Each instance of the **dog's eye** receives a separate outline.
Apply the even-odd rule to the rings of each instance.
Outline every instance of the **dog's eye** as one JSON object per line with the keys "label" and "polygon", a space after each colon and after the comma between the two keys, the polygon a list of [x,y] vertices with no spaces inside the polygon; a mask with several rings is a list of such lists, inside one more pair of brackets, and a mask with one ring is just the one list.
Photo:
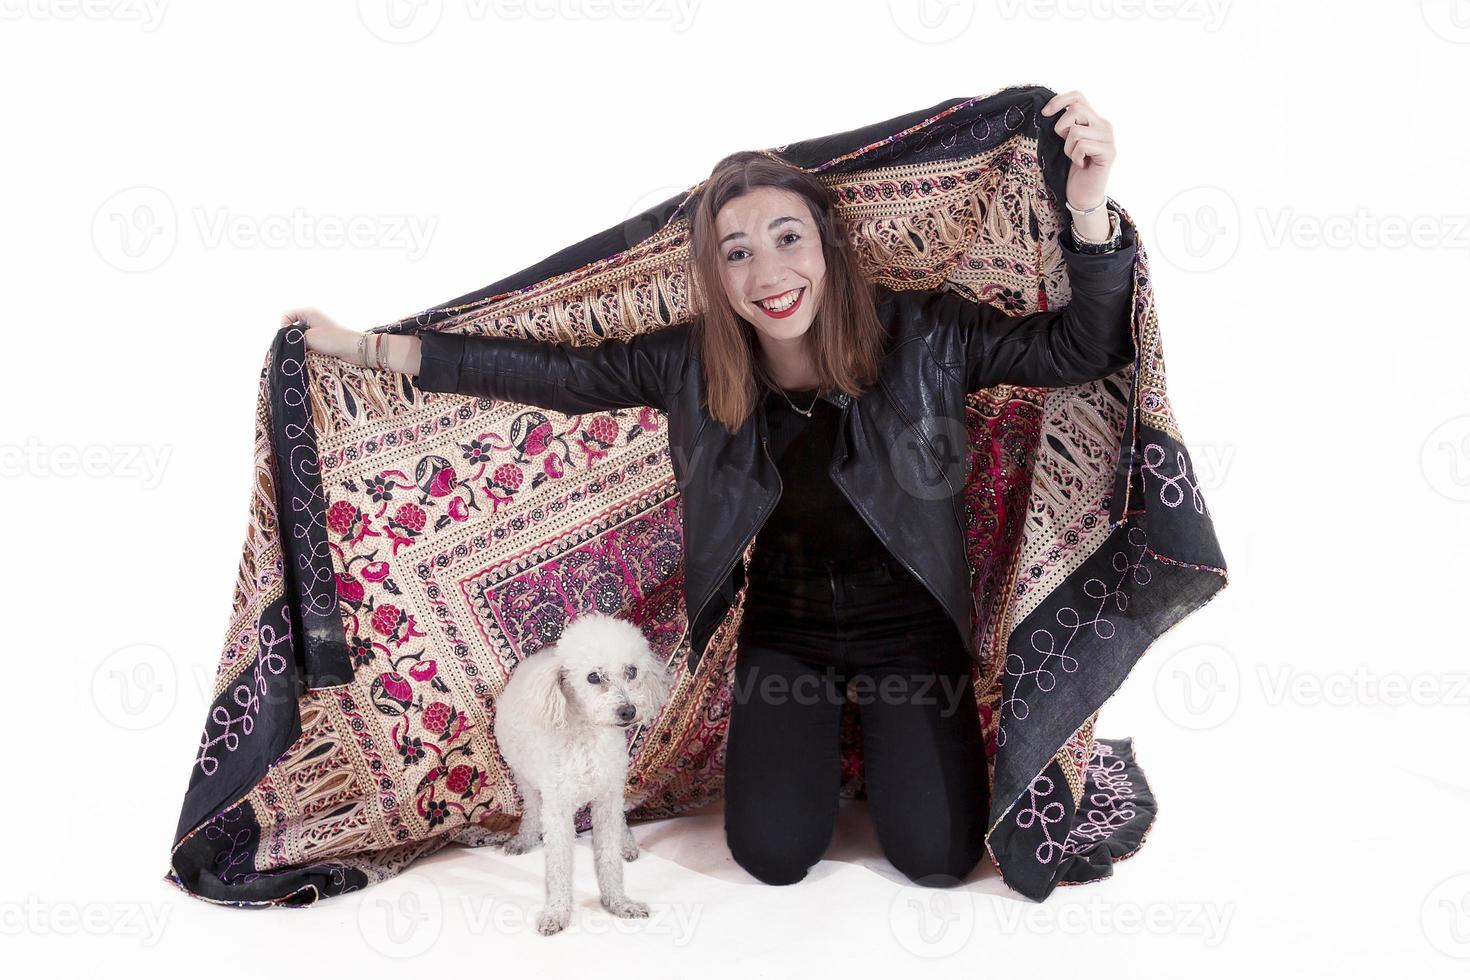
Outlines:
{"label": "dog's eye", "polygon": [[587,675],[587,683],[594,685],[600,684],[601,680],[598,673],[594,671]]}
{"label": "dog's eye", "polygon": [[626,666],[625,673],[626,678],[630,680],[635,678],[637,674],[637,669],[636,665],[630,665],[632,664]]}

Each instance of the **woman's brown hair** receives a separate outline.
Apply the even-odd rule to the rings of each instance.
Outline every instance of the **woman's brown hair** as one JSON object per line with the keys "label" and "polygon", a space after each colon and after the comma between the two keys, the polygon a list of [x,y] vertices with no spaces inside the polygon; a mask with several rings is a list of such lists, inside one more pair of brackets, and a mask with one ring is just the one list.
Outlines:
{"label": "woman's brown hair", "polygon": [[707,412],[734,434],[755,408],[757,399],[773,387],[757,366],[755,329],[728,303],[719,266],[724,259],[717,239],[715,219],[725,204],[757,188],[769,186],[793,192],[803,197],[819,230],[825,264],[822,292],[812,325],[803,338],[824,394],[840,389],[855,398],[876,381],[884,350],[884,328],[876,312],[873,282],[863,275],[843,222],[825,186],[815,177],[762,151],[738,151],[718,162],[705,182],[692,194],[691,239],[694,277],[701,295],[700,334]]}

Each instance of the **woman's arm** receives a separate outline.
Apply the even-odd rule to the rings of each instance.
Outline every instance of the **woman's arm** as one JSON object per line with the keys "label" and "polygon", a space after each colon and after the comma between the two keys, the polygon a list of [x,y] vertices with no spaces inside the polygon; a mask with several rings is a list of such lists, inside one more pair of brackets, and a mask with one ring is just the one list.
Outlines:
{"label": "woman's arm", "polygon": [[672,397],[682,385],[688,353],[689,323],[662,328],[626,339],[576,346],[566,342],[546,342],[520,338],[442,333],[421,328],[416,334],[366,334],[340,326],[315,309],[287,312],[282,325],[297,321],[307,324],[306,347],[363,366],[378,367],[380,361],[390,370],[410,375],[415,386],[425,390],[458,393],[533,405],[572,415],[623,407],[652,406],[667,412]]}
{"label": "woman's arm", "polygon": [[916,317],[930,329],[930,336],[946,362],[962,370],[969,392],[1001,384],[1053,387],[1079,384],[1105,377],[1127,366],[1134,358],[1131,303],[1134,259],[1137,251],[1136,229],[1119,214],[1121,242],[1117,250],[1099,254],[1079,253],[1068,229],[1062,232],[1060,242],[1073,294],[1066,308],[1012,316],[985,302],[976,302],[955,291],[937,289],[894,293],[901,315]]}
{"label": "woman's arm", "polygon": [[405,351],[405,367],[417,387],[432,391],[448,391],[534,405],[569,415],[648,405],[667,412],[673,396],[681,386],[687,357],[689,324],[678,324],[634,336],[584,345],[504,337],[440,333],[427,330],[403,339],[417,345]]}

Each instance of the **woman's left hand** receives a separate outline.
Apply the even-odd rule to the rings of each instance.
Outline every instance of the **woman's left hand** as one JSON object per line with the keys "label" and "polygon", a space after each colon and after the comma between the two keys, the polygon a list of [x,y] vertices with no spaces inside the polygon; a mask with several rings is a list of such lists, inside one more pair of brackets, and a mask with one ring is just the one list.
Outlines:
{"label": "woman's left hand", "polygon": [[1092,108],[1080,91],[1072,90],[1052,97],[1040,110],[1044,117],[1061,111],[1054,128],[1064,139],[1064,151],[1071,163],[1066,183],[1066,197],[1073,207],[1085,209],[1106,201],[1106,185],[1116,154],[1112,125]]}

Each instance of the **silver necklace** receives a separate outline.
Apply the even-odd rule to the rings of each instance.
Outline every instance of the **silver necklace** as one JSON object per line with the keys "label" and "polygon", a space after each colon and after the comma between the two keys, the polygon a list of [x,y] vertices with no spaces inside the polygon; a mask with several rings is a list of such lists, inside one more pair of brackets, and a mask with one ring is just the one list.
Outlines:
{"label": "silver necklace", "polygon": [[810,406],[804,410],[795,405],[780,385],[776,384],[764,367],[760,365],[761,372],[766,378],[771,386],[775,388],[789,404],[792,410],[809,418],[813,417],[816,403],[820,397],[820,385],[815,392]]}
{"label": "silver necklace", "polygon": [[809,418],[813,416],[816,402],[820,397],[820,389],[815,393],[811,404],[808,408],[804,410],[796,406],[791,400],[784,389],[777,388],[793,410]]}

